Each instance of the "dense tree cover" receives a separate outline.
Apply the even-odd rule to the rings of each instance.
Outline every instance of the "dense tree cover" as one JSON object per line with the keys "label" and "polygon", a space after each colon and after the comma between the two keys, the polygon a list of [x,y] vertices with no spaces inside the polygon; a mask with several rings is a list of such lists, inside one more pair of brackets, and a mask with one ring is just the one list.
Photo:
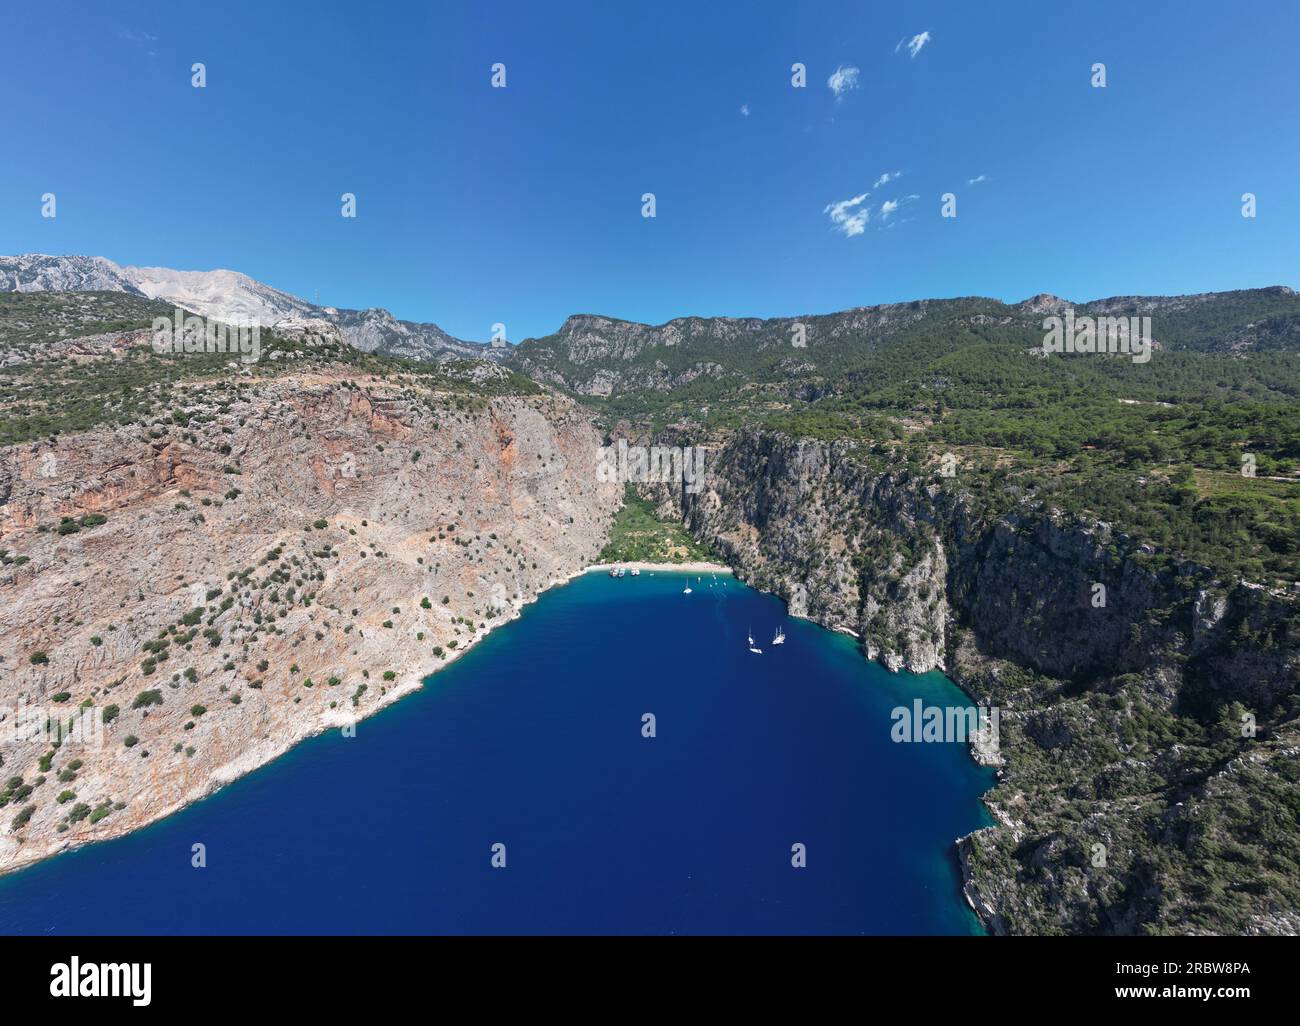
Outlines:
{"label": "dense tree cover", "polygon": [[[1002,717],[1002,751],[1009,764],[992,797],[995,802],[1017,803],[1025,822],[1022,832],[985,835],[971,855],[980,878],[1006,881],[1017,899],[1002,904],[1011,932],[1242,933],[1259,931],[1261,920],[1300,901],[1299,769],[1287,752],[1289,732],[1300,707],[1294,693],[1268,715],[1273,724],[1256,738],[1243,738],[1239,725],[1247,707],[1233,700],[1202,719],[1177,714],[1145,686],[1142,674],[1119,677],[1098,688],[1063,697],[1057,682],[1002,663],[989,702],[1042,711],[1023,718]],[[1107,865],[1104,873],[1091,863],[1098,843],[1106,845]],[[1070,739],[1068,744],[1035,744],[1038,731]],[[1054,900],[1065,891],[1084,900]]]}
{"label": "dense tree cover", "polygon": [[637,495],[630,484],[625,490],[625,501],[611,528],[610,538],[600,555],[600,561],[607,563],[630,562],[671,562],[704,561],[714,558],[712,553],[697,541],[678,522],[660,519],[651,504]]}
{"label": "dense tree cover", "polygon": [[[702,425],[715,432],[758,424],[806,437],[859,440],[878,456],[925,474],[945,451],[957,456],[961,470],[950,486],[965,489],[986,512],[995,515],[1028,498],[1042,498],[1058,508],[1103,519],[1159,550],[1155,559],[1193,558],[1220,570],[1272,583],[1300,580],[1300,299],[1286,289],[1268,289],[1200,297],[1115,301],[1076,307],[1076,315],[1150,315],[1156,347],[1145,364],[1122,354],[1043,354],[1043,314],[978,298],[913,304],[806,319],[807,346],[792,346],[789,321],[683,322],[673,344],[600,354],[587,338],[579,348],[560,336],[534,343],[529,362],[580,387],[598,372],[615,383],[608,397],[582,396],[609,425],[623,419],[654,429],[676,423]],[[676,374],[691,378],[671,388],[652,384]]]}

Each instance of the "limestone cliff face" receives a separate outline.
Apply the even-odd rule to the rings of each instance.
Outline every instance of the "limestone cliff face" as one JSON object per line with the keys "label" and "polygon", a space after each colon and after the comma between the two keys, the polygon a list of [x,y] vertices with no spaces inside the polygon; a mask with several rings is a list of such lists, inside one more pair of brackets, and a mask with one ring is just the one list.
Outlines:
{"label": "limestone cliff face", "polygon": [[1041,510],[1006,515],[974,534],[961,534],[960,554],[950,567],[949,596],[962,623],[969,625],[984,654],[1007,659],[1044,675],[1085,684],[1130,674],[1141,676],[1163,705],[1198,714],[1229,700],[1260,708],[1271,708],[1295,690],[1300,663],[1299,640],[1287,626],[1300,614],[1295,597],[1242,581],[1221,581],[1208,568],[1187,562],[1156,571],[1140,562],[1142,547],[1112,532],[1107,524],[1069,522]]}
{"label": "limestone cliff face", "polygon": [[[1084,678],[1168,667],[1172,653],[1218,672],[1240,671],[1232,693],[1274,702],[1290,683],[1286,674],[1275,688],[1264,681],[1269,671],[1288,665],[1289,650],[1254,656],[1227,636],[1244,621],[1253,632],[1296,613],[1295,596],[1272,593],[1246,582],[1221,582],[1206,568],[1187,563],[1160,572],[1142,565],[1141,546],[1102,523],[1067,520],[1035,505],[985,522],[972,514],[959,474],[950,480],[878,465],[861,447],[743,430],[707,452],[705,486],[696,492],[674,485],[647,486],[663,512],[679,515],[695,535],[710,542],[757,586],[783,596],[793,614],[861,635],[867,655],[892,668],[922,672],[950,665],[958,652],[949,634],[955,625],[970,626],[984,651],[1056,677]],[[661,438],[667,444],[691,444],[683,435]]]}
{"label": "limestone cliff face", "polygon": [[[969,901],[992,930],[1010,932],[1295,932],[1300,925],[1277,884],[1297,855],[1293,829],[1273,825],[1295,799],[1300,735],[1292,709],[1300,683],[1300,600],[1242,581],[1220,580],[1203,566],[1153,563],[1144,547],[1099,523],[1064,518],[1040,506],[1021,505],[991,519],[977,516],[959,472],[950,480],[893,466],[865,449],[750,430],[712,444],[702,490],[658,484],[646,489],[756,586],[786,598],[792,614],[860,634],[865,655],[895,669],[943,669],[980,704],[1002,710],[999,745],[972,747],[974,757],[999,769],[1000,784],[984,799],[999,824],[962,839],[958,846]],[[1239,897],[1210,900],[1224,875],[1233,877]],[[1241,846],[1270,835],[1276,839],[1243,855]],[[1235,862],[1215,867],[1221,851],[1236,851]],[[680,434],[662,439],[669,444],[691,444]],[[1258,732],[1237,731],[1243,715]]]}
{"label": "limestone cliff face", "polygon": [[693,533],[713,544],[754,586],[776,593],[788,601],[791,613],[860,636],[868,655],[895,670],[905,667],[918,673],[944,666],[947,556],[928,495],[890,475],[871,471],[849,447],[758,432],[742,432],[706,457],[706,486],[696,493],[661,485],[655,491],[663,506],[680,513]]}
{"label": "limestone cliff face", "polygon": [[177,386],[174,417],[146,426],[105,428],[0,450],[0,712],[0,731],[35,710],[58,721],[85,706],[114,711],[101,744],[6,738],[0,749],[0,872],[75,844],[120,834],[163,816],[326,728],[350,725],[409,691],[546,588],[594,562],[622,496],[619,486],[599,483],[594,463],[598,440],[584,412],[552,396],[487,398],[431,393],[397,381],[314,374],[253,383]]}

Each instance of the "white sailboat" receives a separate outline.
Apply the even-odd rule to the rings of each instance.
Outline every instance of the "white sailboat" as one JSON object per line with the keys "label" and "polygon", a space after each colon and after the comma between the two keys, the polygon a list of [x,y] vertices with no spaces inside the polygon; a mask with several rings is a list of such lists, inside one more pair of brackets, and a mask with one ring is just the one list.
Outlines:
{"label": "white sailboat", "polygon": [[762,650],[756,647],[752,635],[752,627],[748,632],[747,639],[748,637],[749,652],[757,654],[762,654]]}
{"label": "white sailboat", "polygon": [[785,636],[782,628],[778,626],[771,644],[775,645],[779,645],[783,644],[785,640]]}
{"label": "white sailboat", "polygon": [[688,583],[683,590],[683,594],[688,595],[692,593],[692,589],[690,587]]}

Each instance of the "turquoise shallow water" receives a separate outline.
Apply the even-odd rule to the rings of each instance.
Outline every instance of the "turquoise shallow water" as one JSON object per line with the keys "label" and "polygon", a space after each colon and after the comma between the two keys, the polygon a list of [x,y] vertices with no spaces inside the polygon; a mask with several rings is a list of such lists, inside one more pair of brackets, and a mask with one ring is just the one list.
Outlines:
{"label": "turquoise shallow water", "polygon": [[[973,764],[963,743],[892,743],[890,710],[921,698],[928,706],[970,704],[942,674],[893,674],[863,660],[853,640],[786,617],[782,603],[728,578],[691,580],[693,595],[683,595],[684,574],[662,572],[618,579],[594,573],[547,594],[411,696],[358,725],[356,738],[323,734],[183,812],[128,837],[68,853],[0,880],[0,933],[977,933],[981,929],[960,894],[952,840],[990,822],[978,796],[993,785],[992,773]],[[208,868],[191,867],[191,845],[206,844]],[[793,844],[805,845],[806,869],[791,866]],[[654,713],[657,737],[642,737],[644,713]],[[493,844],[505,844],[505,868],[491,866]],[[751,626],[762,656],[747,652],[746,633]],[[785,646],[769,644],[778,623],[786,628]]]}

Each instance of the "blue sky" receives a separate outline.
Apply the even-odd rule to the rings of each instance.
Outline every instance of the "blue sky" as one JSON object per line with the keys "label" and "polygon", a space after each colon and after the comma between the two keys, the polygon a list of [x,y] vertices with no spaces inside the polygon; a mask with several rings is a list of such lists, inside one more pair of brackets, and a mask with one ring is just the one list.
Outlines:
{"label": "blue sky", "polygon": [[[339,307],[383,306],[405,319],[434,321],[457,336],[483,340],[502,321],[511,341],[554,331],[571,312],[593,312],[656,323],[681,315],[792,315],[917,298],[977,294],[1015,300],[1043,291],[1081,300],[1107,295],[1218,290],[1300,282],[1300,12],[1287,2],[889,3],[437,3],[52,3],[10,6],[0,38],[0,84],[7,99],[0,164],[0,252],[87,253],[130,264],[242,271],[284,290]],[[940,218],[942,193],[957,194],[957,218]],[[41,218],[40,196],[56,193],[58,218]],[[357,218],[340,217],[341,193],[357,195]],[[191,88],[192,62],[206,63],[207,88]],[[1258,196],[1258,217],[1241,217],[1241,193]],[[506,64],[507,88],[490,88],[492,63]],[[1090,86],[1093,62],[1106,63],[1107,88]],[[807,66],[807,88],[791,88],[792,63]],[[870,193],[835,221],[827,207]],[[656,194],[657,217],[641,217],[643,192]],[[908,41],[929,33],[913,57]]]}

